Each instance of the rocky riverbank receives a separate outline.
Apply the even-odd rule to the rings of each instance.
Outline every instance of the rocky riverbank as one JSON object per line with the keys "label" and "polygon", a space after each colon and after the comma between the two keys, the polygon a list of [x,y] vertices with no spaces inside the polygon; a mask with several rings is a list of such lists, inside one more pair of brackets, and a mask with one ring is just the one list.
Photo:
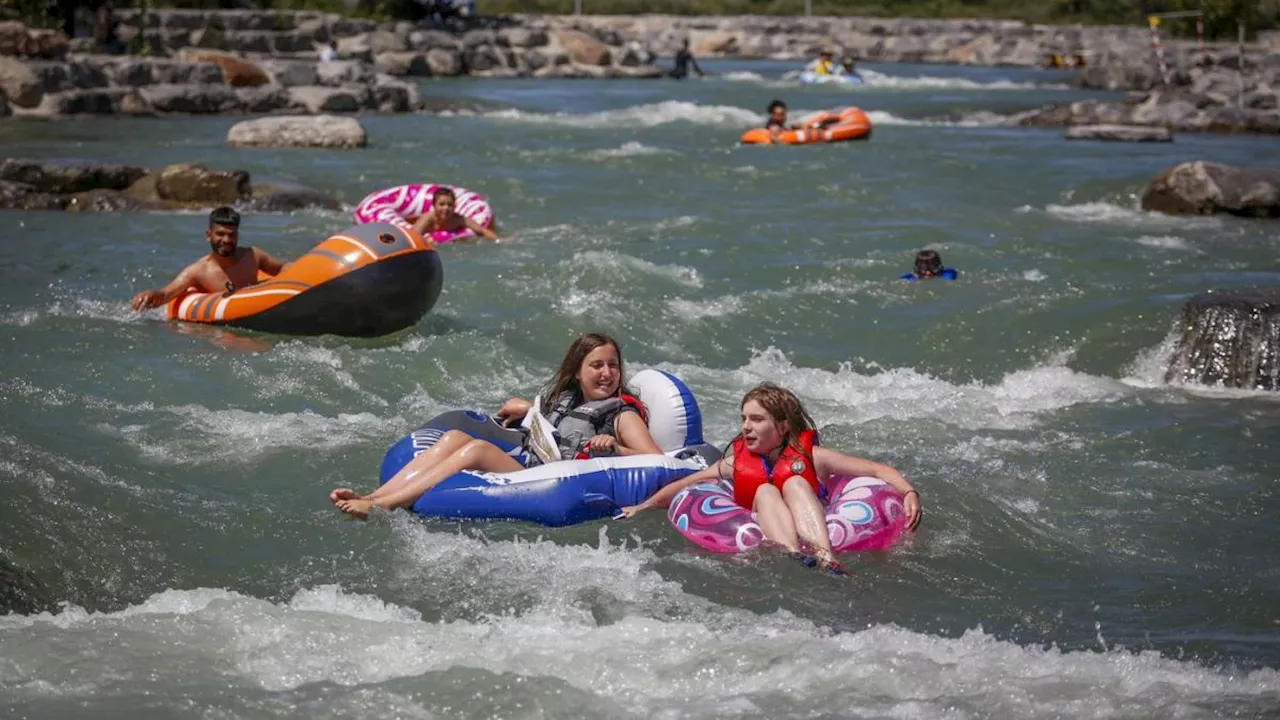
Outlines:
{"label": "rocky riverbank", "polygon": [[0,160],[0,209],[35,210],[56,210],[72,212],[132,212],[207,209],[221,205],[233,205],[250,212],[284,212],[314,207],[340,211],[341,205],[336,199],[318,191],[287,182],[254,182],[248,172],[242,170],[226,171],[212,170],[198,164],[176,164],[157,170],[128,165],[50,162],[8,158]]}
{"label": "rocky riverbank", "polygon": [[[144,48],[145,56],[99,54],[89,38],[69,42],[51,31],[31,31],[17,22],[0,23],[0,116],[48,118],[90,114],[243,113],[309,113],[408,112],[472,109],[472,104],[424,99],[411,78],[471,75],[483,77],[636,78],[661,76],[651,54],[638,44],[624,44],[556,23],[488,20],[446,30],[418,27],[408,23],[384,23],[311,12],[167,10],[118,14],[120,40]],[[330,43],[336,44],[336,59],[319,60],[319,51]],[[26,51],[37,46],[31,37],[41,38],[38,53]]]}

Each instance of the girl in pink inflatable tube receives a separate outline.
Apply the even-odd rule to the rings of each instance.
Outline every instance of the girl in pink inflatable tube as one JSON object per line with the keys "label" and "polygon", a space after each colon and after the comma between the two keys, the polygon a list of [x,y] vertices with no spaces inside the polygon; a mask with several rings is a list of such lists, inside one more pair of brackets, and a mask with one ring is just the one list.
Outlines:
{"label": "girl in pink inflatable tube", "polygon": [[467,230],[491,240],[500,241],[499,236],[489,228],[482,225],[467,217],[455,212],[456,196],[452,189],[444,186],[437,188],[432,198],[431,211],[422,215],[413,225],[413,229],[425,237],[433,237],[438,233],[444,233],[457,237],[460,231]]}
{"label": "girl in pink inflatable tube", "polygon": [[[917,490],[892,467],[818,446],[814,423],[794,393],[767,381],[748,391],[741,403],[741,429],[719,462],[663,489],[643,503],[621,509],[628,518],[645,509],[670,506],[668,517],[680,533],[709,551],[738,553],[768,540],[778,543],[807,564],[819,564],[831,574],[845,574],[834,555],[835,551],[886,549],[896,542],[904,530],[915,531],[922,514]],[[813,553],[814,559],[802,552],[802,546]],[[818,497],[826,494],[826,506]]]}

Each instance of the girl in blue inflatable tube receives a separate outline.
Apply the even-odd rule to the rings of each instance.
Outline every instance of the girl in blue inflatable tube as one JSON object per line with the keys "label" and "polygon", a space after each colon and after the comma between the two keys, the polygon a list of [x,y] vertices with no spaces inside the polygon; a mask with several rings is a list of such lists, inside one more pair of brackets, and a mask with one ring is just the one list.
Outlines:
{"label": "girl in blue inflatable tube", "polygon": [[[566,459],[663,453],[647,429],[643,406],[626,387],[620,345],[607,335],[589,332],[573,341],[553,379],[539,396],[549,403],[540,408],[555,431],[558,455]],[[389,509],[411,506],[424,493],[456,473],[469,470],[496,473],[511,472],[542,463],[538,449],[531,447],[524,465],[496,445],[458,430],[449,430],[433,446],[413,459],[383,485],[365,496],[343,487],[330,492],[330,499],[341,512],[364,519],[374,507]],[[496,414],[508,426],[521,422],[535,404],[522,398],[510,398]]]}

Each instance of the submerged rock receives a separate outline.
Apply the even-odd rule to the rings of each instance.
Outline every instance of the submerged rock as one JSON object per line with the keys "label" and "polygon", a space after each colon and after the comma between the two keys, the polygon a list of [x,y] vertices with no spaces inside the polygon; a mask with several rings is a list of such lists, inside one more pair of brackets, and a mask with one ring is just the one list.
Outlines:
{"label": "submerged rock", "polygon": [[1280,288],[1252,291],[1210,292],[1195,296],[1184,306],[1180,324],[1180,337],[1165,376],[1165,381],[1247,389],[1280,391]]}
{"label": "submerged rock", "polygon": [[1210,214],[1219,212],[1252,217],[1280,217],[1280,169],[1240,168],[1211,162],[1197,161],[1180,164],[1162,172],[1148,185],[1141,198],[1142,209],[1170,214]]}
{"label": "submerged rock", "polygon": [[1068,127],[1065,136],[1069,140],[1096,140],[1138,142],[1171,142],[1173,138],[1171,132],[1166,127],[1141,126],[1110,124],[1100,125],[1081,125]]}
{"label": "submerged rock", "polygon": [[49,592],[34,574],[10,562],[5,557],[0,557],[0,615],[13,613],[28,615],[44,612],[52,612],[57,608],[57,604],[49,598]]}

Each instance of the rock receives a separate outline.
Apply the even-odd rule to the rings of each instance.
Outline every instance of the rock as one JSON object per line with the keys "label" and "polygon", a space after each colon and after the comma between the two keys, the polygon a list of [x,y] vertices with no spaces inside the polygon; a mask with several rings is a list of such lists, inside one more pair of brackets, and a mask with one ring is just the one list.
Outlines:
{"label": "rock", "polygon": [[737,54],[739,50],[739,41],[736,33],[723,31],[719,31],[701,35],[693,42],[691,50],[695,56],[715,54]]}
{"label": "rock", "polygon": [[331,40],[331,36],[326,20],[319,18],[300,21],[295,28],[296,34],[311,41],[311,42],[321,44],[327,43]]}
{"label": "rock", "polygon": [[4,557],[0,557],[0,615],[16,614],[21,615],[32,615],[44,612],[56,612],[58,607],[45,585],[32,573],[14,564]]}
{"label": "rock", "polygon": [[239,98],[231,87],[220,85],[152,85],[137,89],[149,106],[160,112],[204,114],[218,113],[239,110],[241,107]]}
{"label": "rock", "polygon": [[316,62],[304,60],[293,60],[273,59],[263,61],[259,64],[272,78],[276,84],[283,86],[319,85],[319,79]]}
{"label": "rock", "polygon": [[379,112],[411,112],[420,109],[423,104],[423,99],[418,85],[400,81],[388,75],[378,75],[373,91]]}
{"label": "rock", "polygon": [[357,119],[327,115],[311,116],[286,116],[243,121],[233,126],[228,133],[227,143],[234,146],[353,148],[365,147],[367,143],[366,131]]}
{"label": "rock", "polygon": [[0,56],[0,89],[9,99],[10,103],[19,107],[34,108],[40,104],[44,93],[42,85],[35,74],[27,65],[11,57]]}
{"label": "rock", "polygon": [[393,32],[381,31],[376,31],[370,34],[369,39],[370,49],[375,57],[380,54],[390,52],[403,52],[409,50],[409,45],[407,37],[399,35]]}
{"label": "rock", "polygon": [[64,57],[68,51],[69,43],[68,38],[60,32],[52,30],[28,30],[25,40],[20,40],[16,54],[34,58],[55,59]]}
{"label": "rock", "polygon": [[[367,62],[372,60],[373,54],[370,38],[366,33],[352,37],[339,36],[337,49],[339,54],[348,61],[355,60]],[[332,61],[328,64],[343,61]]]}
{"label": "rock", "polygon": [[411,51],[403,52],[384,52],[375,57],[375,72],[400,76],[431,76],[431,70],[426,58],[422,53]]}
{"label": "rock", "polygon": [[431,75],[441,77],[452,77],[461,75],[465,72],[465,68],[461,52],[455,49],[434,48],[427,51],[426,58]]}
{"label": "rock", "polygon": [[164,209],[162,205],[149,203],[130,196],[120,191],[104,189],[98,189],[70,195],[63,209],[68,212],[138,212]]}
{"label": "rock", "polygon": [[342,205],[334,198],[322,192],[293,183],[281,181],[271,181],[262,183],[253,182],[251,198],[240,205],[243,210],[257,212],[289,212],[311,208],[319,208],[334,211],[342,211]]}
{"label": "rock", "polygon": [[169,165],[159,172],[156,181],[156,190],[160,199],[183,203],[199,203],[209,205],[230,204],[248,196],[250,189],[250,175],[244,171],[214,171],[197,164],[187,164]]}
{"label": "rock", "polygon": [[548,45],[550,41],[545,30],[520,27],[513,27],[501,30],[496,35],[496,43],[500,46],[518,48],[525,48],[542,47]]}
{"label": "rock", "polygon": [[268,84],[271,80],[270,76],[259,66],[233,54],[218,51],[187,48],[178,53],[178,58],[183,61],[197,63],[210,63],[218,66],[222,71],[226,84],[236,87],[248,87]]}
{"label": "rock", "polygon": [[124,94],[116,103],[116,110],[119,114],[138,116],[156,115],[156,111],[150,104],[142,93],[136,90],[132,90]]}
{"label": "rock", "polygon": [[410,33],[408,37],[408,44],[410,49],[418,51],[425,51],[436,48],[451,50],[460,49],[461,45],[455,37],[446,33],[435,30],[419,30]]}
{"label": "rock", "polygon": [[78,62],[32,61],[27,66],[38,79],[45,94],[80,89],[102,89],[110,86],[109,76],[101,66],[87,62]]}
{"label": "rock", "polygon": [[91,165],[82,163],[63,163],[7,158],[0,161],[0,180],[29,186],[33,192],[68,194],[97,189],[124,190],[148,172],[144,167],[114,164]]}
{"label": "rock", "polygon": [[18,54],[18,50],[25,42],[27,31],[25,23],[17,21],[2,21],[0,25],[0,55],[7,56],[13,56]]}
{"label": "rock", "polygon": [[1280,170],[1236,167],[1203,161],[1178,164],[1160,174],[1144,190],[1141,201],[1143,209],[1171,214],[1210,214],[1218,212],[1254,217],[1280,217]]}
{"label": "rock", "polygon": [[292,103],[305,108],[310,114],[331,113],[352,113],[375,106],[371,89],[367,86],[330,87],[326,86],[304,86],[288,88]]}
{"label": "rock", "polygon": [[1280,391],[1280,288],[1253,291],[1208,292],[1191,298],[1184,307],[1180,322],[1180,336],[1165,376],[1165,381],[1237,388]]}
{"label": "rock", "polygon": [[316,67],[318,80],[320,85],[336,86],[367,83],[371,81],[374,74],[373,70],[367,63],[359,61],[331,61],[319,63]]}
{"label": "rock", "polygon": [[578,30],[561,29],[555,32],[555,38],[566,51],[575,63],[590,66],[605,66],[611,63],[611,53],[609,47],[600,41]]}
{"label": "rock", "polygon": [[1168,128],[1160,127],[1125,125],[1077,125],[1066,128],[1066,140],[1100,140],[1138,142],[1171,142],[1173,138]]}
{"label": "rock", "polygon": [[286,89],[278,85],[236,88],[235,93],[244,111],[250,113],[271,113],[289,110],[301,109],[294,106],[292,97]]}

